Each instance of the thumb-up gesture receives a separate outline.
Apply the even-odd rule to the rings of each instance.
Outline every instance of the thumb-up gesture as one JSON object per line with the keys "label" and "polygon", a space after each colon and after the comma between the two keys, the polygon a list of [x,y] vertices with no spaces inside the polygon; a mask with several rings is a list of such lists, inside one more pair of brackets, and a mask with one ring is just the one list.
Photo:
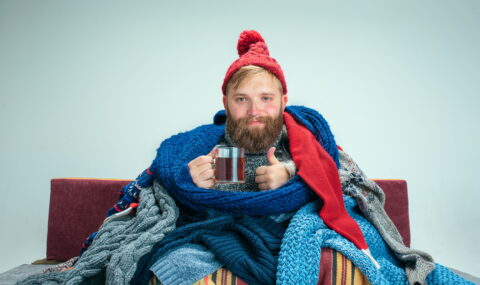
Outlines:
{"label": "thumb-up gesture", "polygon": [[255,181],[258,185],[260,190],[268,190],[277,188],[287,182],[289,178],[288,172],[284,165],[278,161],[274,154],[275,150],[275,147],[271,147],[267,153],[268,166],[261,166],[256,169],[256,174]]}
{"label": "thumb-up gesture", "polygon": [[206,189],[213,188],[215,183],[214,178],[213,159],[216,152],[216,147],[210,151],[209,154],[197,157],[188,163],[189,170],[193,181],[196,186],[202,188],[208,188]]}

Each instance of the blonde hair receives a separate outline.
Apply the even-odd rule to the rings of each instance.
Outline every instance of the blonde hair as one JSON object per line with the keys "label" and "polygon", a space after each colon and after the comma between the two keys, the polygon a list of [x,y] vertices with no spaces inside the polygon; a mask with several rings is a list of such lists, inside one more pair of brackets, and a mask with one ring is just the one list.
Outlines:
{"label": "blonde hair", "polygon": [[273,73],[266,69],[258,66],[252,65],[245,65],[247,66],[243,66],[234,73],[228,82],[226,88],[228,94],[228,90],[232,87],[235,91],[236,90],[242,81],[251,76],[263,73],[267,73],[271,75],[278,86],[281,95],[282,93],[283,95],[283,89],[282,85],[280,81]]}

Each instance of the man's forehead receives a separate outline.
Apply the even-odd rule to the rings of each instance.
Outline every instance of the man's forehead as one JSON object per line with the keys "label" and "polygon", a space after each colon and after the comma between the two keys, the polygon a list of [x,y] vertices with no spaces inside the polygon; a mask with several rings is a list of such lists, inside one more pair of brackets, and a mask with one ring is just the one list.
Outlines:
{"label": "man's forehead", "polygon": [[233,94],[233,96],[251,96],[255,95],[264,96],[282,96],[281,86],[278,80],[272,75],[266,72],[265,73],[257,74],[250,75],[245,78],[236,86],[231,86],[227,93]]}
{"label": "man's forehead", "polygon": [[273,86],[280,90],[280,93],[283,93],[282,85],[278,78],[273,74],[267,70],[260,68],[261,69],[249,70],[243,70],[242,73],[240,69],[237,73],[235,73],[228,85],[226,94],[232,91],[237,91],[242,90],[243,87],[252,87],[258,89],[269,89],[265,91],[270,91],[269,88],[273,88]]}

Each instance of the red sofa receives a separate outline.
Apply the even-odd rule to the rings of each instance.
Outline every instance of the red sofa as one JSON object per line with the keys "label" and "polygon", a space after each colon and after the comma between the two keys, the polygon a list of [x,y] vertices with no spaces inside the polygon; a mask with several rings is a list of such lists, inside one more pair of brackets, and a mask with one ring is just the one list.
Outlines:
{"label": "red sofa", "polygon": [[[131,180],[79,178],[57,178],[51,180],[51,186],[46,258],[52,260],[64,261],[79,255],[82,243],[88,235],[97,230],[102,223],[109,208],[118,200],[121,187],[128,184]],[[410,246],[410,236],[407,185],[405,180],[374,180],[384,191],[386,195],[385,209],[401,234],[406,245]]]}

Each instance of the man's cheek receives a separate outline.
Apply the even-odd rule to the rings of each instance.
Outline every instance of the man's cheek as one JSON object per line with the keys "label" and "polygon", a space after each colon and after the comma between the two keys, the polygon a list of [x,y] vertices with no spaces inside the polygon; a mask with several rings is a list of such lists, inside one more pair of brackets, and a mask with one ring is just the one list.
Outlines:
{"label": "man's cheek", "polygon": [[276,114],[279,108],[277,107],[279,106],[268,106],[264,109],[268,112],[266,113],[272,114]]}

